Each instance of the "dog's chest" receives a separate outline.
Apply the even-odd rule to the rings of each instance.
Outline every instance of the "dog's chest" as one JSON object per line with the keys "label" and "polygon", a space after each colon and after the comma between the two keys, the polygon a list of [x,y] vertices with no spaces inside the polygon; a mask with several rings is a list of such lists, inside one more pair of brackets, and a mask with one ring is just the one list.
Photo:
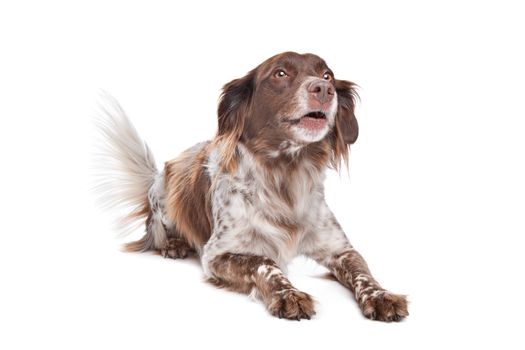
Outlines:
{"label": "dog's chest", "polygon": [[213,225],[213,233],[209,244],[217,249],[233,252],[268,256],[284,265],[296,255],[305,236],[316,219],[323,196],[323,174],[315,171],[306,163],[303,168],[295,168],[293,172],[281,171],[261,167],[249,158],[244,158],[239,162],[236,174],[214,173],[213,169],[219,169],[209,164],[210,175],[214,179],[211,190]]}
{"label": "dog's chest", "polygon": [[317,194],[317,184],[306,172],[301,171],[290,174],[285,172],[277,173],[265,173],[252,168],[249,172],[239,179],[238,185],[242,192],[246,194],[246,198],[245,204],[249,210],[260,213],[271,219],[281,217],[283,220],[301,222],[309,216],[312,202],[314,202]]}
{"label": "dog's chest", "polygon": [[312,221],[319,203],[322,196],[322,185],[317,177],[313,177],[306,171],[297,171],[292,175],[285,172],[277,173],[267,173],[251,167],[242,169],[233,177],[221,183],[223,188],[217,188],[217,194],[223,198],[215,203],[223,206],[217,210],[233,220],[238,219],[242,226],[248,226],[248,231],[252,230],[261,236],[274,237],[281,235],[290,237],[297,240]]}

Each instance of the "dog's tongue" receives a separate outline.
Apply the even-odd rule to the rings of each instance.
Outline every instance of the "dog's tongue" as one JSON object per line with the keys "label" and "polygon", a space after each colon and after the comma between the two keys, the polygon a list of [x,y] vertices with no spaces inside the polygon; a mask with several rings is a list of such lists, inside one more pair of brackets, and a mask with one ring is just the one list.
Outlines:
{"label": "dog's tongue", "polygon": [[322,118],[316,118],[305,116],[300,119],[299,126],[300,126],[307,129],[313,130],[320,129],[324,127],[326,123],[326,119]]}

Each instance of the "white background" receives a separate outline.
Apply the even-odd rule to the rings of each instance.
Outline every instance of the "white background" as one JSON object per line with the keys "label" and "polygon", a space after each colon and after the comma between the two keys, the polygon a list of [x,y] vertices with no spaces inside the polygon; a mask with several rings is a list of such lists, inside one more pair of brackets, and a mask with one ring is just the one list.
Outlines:
{"label": "white background", "polygon": [[[212,1],[122,1],[50,2],[3,1],[0,6],[0,158],[1,162],[0,349],[228,348],[233,349],[335,348],[364,349],[523,348],[524,280],[523,236],[525,232],[524,82],[525,78],[524,12],[515,1],[360,1],[242,2]],[[98,209],[90,190],[90,154],[94,141],[91,119],[99,87],[116,96],[154,152],[160,165],[197,141],[211,138],[216,130],[216,103],[222,84],[240,76],[271,55],[287,50],[316,53],[325,58],[338,77],[359,83],[361,99],[357,112],[361,134],[351,153],[350,175],[330,173],[327,182],[327,199],[354,245],[362,252],[379,281],[390,290],[410,295],[410,318],[399,324],[384,324],[363,319],[349,292],[336,283],[318,278],[325,271],[310,261],[297,259],[290,268],[290,279],[300,288],[314,295],[318,302],[316,317],[312,321],[292,322],[271,318],[262,305],[242,295],[221,291],[203,282],[197,260],[173,261],[150,255],[121,253],[110,216]]]}

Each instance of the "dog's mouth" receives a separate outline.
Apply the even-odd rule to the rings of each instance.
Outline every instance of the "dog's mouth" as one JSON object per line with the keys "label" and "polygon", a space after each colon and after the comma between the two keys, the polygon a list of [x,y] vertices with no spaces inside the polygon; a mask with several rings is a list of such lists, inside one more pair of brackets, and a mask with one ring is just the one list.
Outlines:
{"label": "dog's mouth", "polygon": [[293,121],[293,124],[305,129],[313,131],[316,131],[324,128],[327,123],[327,117],[325,113],[320,111],[314,111],[306,114],[300,118]]}

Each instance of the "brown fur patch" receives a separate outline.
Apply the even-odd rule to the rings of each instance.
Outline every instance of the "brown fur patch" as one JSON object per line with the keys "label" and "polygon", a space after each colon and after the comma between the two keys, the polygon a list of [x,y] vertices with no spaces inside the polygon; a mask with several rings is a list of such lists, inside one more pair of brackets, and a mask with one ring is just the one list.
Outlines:
{"label": "brown fur patch", "polygon": [[168,218],[174,223],[181,237],[187,241],[191,247],[200,249],[209,238],[211,234],[212,224],[209,191],[211,181],[205,170],[204,164],[209,154],[209,143],[207,143],[197,150],[193,148],[184,152],[176,159],[166,163],[165,168],[165,180],[167,196],[167,205],[166,209]]}
{"label": "brown fur patch", "polygon": [[355,89],[356,85],[352,82],[341,80],[336,80],[335,85],[338,98],[338,111],[336,116],[335,125],[329,137],[331,143],[332,155],[330,160],[330,164],[333,169],[339,170],[342,162],[348,167],[348,154],[349,156],[348,146],[356,141],[358,136],[358,123],[354,113],[355,106],[358,96]]}
{"label": "brown fur patch", "polygon": [[255,289],[257,293],[265,303],[270,313],[275,316],[282,318],[299,320],[302,319],[310,319],[315,313],[313,299],[307,294],[296,289],[284,275],[273,260],[266,257],[251,255],[247,255],[226,253],[222,255],[217,256],[209,265],[214,277],[208,281],[220,287],[225,287],[232,290],[243,293],[250,293]]}
{"label": "brown fur patch", "polygon": [[267,307],[271,314],[280,318],[300,320],[303,319],[311,319],[311,316],[315,314],[314,302],[311,296],[303,292],[291,289],[273,294]]}
{"label": "brown fur patch", "polygon": [[373,296],[366,300],[366,301],[362,307],[363,313],[369,319],[388,322],[397,321],[401,320],[409,315],[407,305],[407,301],[406,296],[393,294],[389,292],[385,292],[377,295],[378,296]]}
{"label": "brown fur patch", "polygon": [[123,251],[128,252],[143,252],[149,250],[153,247],[154,243],[152,234],[146,233],[142,238],[136,241],[125,243],[123,246]]}
{"label": "brown fur patch", "polygon": [[237,154],[236,147],[244,131],[246,117],[250,114],[251,104],[251,98],[253,91],[255,69],[241,79],[236,79],[224,85],[222,93],[219,100],[218,111],[218,132],[213,144],[217,145],[222,144],[220,158],[221,169],[232,174],[235,172],[237,165]]}
{"label": "brown fur patch", "polygon": [[123,246],[123,251],[128,252],[144,252],[149,250],[154,247],[154,239],[152,233],[147,229],[150,225],[151,219],[151,211],[149,203],[147,197],[141,207],[134,211],[128,216],[128,220],[134,221],[143,217],[145,218],[146,234],[140,239],[136,241],[125,243]]}
{"label": "brown fur patch", "polygon": [[159,250],[159,254],[166,258],[179,259],[183,259],[190,255],[195,253],[195,251],[185,240],[181,238],[172,237],[167,239],[166,246],[164,249]]}
{"label": "brown fur patch", "polygon": [[407,301],[406,296],[394,294],[383,289],[379,284],[372,276],[365,261],[359,253],[355,250],[351,249],[340,254],[333,256],[328,265],[328,266],[339,282],[349,288],[353,293],[365,317],[376,320],[389,322],[392,321],[399,321],[408,316]]}

